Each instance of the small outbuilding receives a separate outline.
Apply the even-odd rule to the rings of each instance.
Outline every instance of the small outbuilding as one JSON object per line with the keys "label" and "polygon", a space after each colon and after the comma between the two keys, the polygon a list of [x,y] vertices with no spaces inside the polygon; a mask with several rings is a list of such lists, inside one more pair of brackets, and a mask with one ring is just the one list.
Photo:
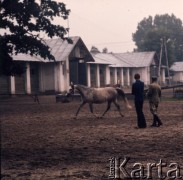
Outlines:
{"label": "small outbuilding", "polygon": [[176,62],[172,65],[170,69],[172,72],[172,79],[173,83],[178,84],[179,83],[183,83],[183,61],[181,62]]}

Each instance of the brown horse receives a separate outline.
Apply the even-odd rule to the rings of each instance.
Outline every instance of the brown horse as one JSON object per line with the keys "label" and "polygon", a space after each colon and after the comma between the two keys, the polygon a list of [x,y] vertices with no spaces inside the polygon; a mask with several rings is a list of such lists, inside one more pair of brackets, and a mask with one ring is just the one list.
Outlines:
{"label": "brown horse", "polygon": [[112,87],[96,88],[92,88],[82,85],[76,84],[78,85],[71,85],[73,91],[74,93],[76,89],[82,98],[82,102],[78,109],[76,113],[76,117],[83,106],[87,103],[89,104],[90,110],[93,115],[93,103],[98,104],[106,102],[108,103],[107,108],[104,112],[101,117],[103,117],[110,108],[111,107],[111,103],[115,103],[114,104],[119,112],[119,113],[123,118],[123,113],[122,115],[121,110],[119,105],[117,102],[117,97],[118,95],[122,96],[127,108],[131,108],[131,107],[128,102],[127,98],[126,98],[123,90],[117,87],[116,88]]}

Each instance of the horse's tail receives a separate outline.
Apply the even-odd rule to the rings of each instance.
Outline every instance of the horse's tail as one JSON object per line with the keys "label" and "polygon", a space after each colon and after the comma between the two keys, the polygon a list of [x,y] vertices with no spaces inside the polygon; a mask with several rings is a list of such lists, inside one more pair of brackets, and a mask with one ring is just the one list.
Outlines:
{"label": "horse's tail", "polygon": [[117,87],[116,90],[118,93],[118,95],[122,96],[123,99],[127,108],[130,109],[133,107],[129,104],[128,100],[125,95],[124,91],[120,88]]}

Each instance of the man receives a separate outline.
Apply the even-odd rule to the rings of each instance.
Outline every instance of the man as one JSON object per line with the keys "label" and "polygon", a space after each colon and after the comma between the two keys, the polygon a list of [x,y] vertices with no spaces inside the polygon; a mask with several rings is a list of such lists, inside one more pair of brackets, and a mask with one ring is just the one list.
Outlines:
{"label": "man", "polygon": [[151,126],[152,127],[158,127],[162,125],[162,123],[159,117],[158,116],[157,111],[160,100],[161,94],[161,88],[157,81],[157,77],[152,77],[152,82],[149,86],[147,93],[148,101],[149,99],[150,112],[152,113],[153,117],[153,122]]}
{"label": "man", "polygon": [[140,82],[140,76],[139,74],[135,74],[134,77],[135,81],[136,80],[134,84],[133,82],[132,89],[132,93],[135,97],[134,100],[137,116],[137,122],[138,128],[146,128],[146,121],[143,113],[143,109],[144,95],[144,84],[141,80]]}

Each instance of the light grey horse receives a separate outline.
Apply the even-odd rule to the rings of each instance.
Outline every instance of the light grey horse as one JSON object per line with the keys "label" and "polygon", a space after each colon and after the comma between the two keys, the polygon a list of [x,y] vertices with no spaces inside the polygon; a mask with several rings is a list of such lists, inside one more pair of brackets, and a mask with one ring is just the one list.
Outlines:
{"label": "light grey horse", "polygon": [[[126,108],[131,108],[126,97],[125,96],[124,92],[121,88],[115,87],[117,88],[112,87],[96,88],[92,88],[82,85],[78,85],[80,84],[75,85],[71,84],[71,86],[74,93],[77,89],[77,92],[81,95],[82,99],[82,102],[79,107],[76,113],[76,117],[83,106],[87,103],[89,104],[90,110],[93,115],[93,103],[98,104],[100,104],[106,102],[108,103],[107,108],[104,112],[100,118],[102,118],[110,108],[111,107],[111,103],[115,103],[114,104],[117,108],[117,109],[121,116],[121,117],[125,116],[121,113],[121,110],[119,105],[117,102],[117,97],[118,95],[122,96],[126,106],[128,107]],[[94,116],[96,117],[95,114]]]}

